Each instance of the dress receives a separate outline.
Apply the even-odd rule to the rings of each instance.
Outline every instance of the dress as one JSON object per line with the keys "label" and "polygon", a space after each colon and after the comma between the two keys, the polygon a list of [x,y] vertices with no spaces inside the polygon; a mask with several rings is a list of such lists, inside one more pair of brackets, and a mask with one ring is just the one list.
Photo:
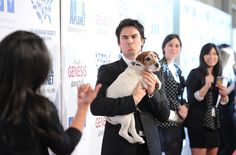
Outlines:
{"label": "dress", "polygon": [[[35,132],[29,124],[25,118],[19,125],[4,125],[0,122],[0,154],[3,155],[49,155],[48,148],[50,148],[54,153],[62,155],[70,155],[79,141],[81,137],[81,132],[74,128],[69,128],[65,131],[60,123],[56,107],[48,100],[47,102],[50,108],[50,116],[52,123],[51,122],[52,127],[56,133],[56,139],[51,136],[47,137],[43,136],[40,136],[40,134]],[[44,120],[43,118],[39,119],[42,128],[46,128],[43,125]]]}
{"label": "dress", "polygon": [[[202,88],[205,82],[205,76],[204,76],[199,68],[192,69],[188,76],[186,82],[187,91],[187,95],[189,106],[188,116],[187,117],[185,121],[186,125],[187,125],[189,138],[190,142],[190,147],[193,148],[207,148],[218,147],[220,142],[220,134],[219,130],[220,126],[219,117],[219,109],[220,103],[219,105],[215,110],[215,117],[208,117],[208,114],[211,113],[212,107],[214,107],[216,103],[219,94],[218,89],[215,85],[215,84],[210,88],[202,101],[198,101],[194,96],[194,93]],[[206,121],[210,121],[207,119],[211,119],[215,122],[210,123]],[[210,125],[213,124],[212,126],[207,126]],[[210,103],[210,99],[211,97],[211,101]],[[209,103],[209,106],[207,106],[208,104]]]}
{"label": "dress", "polygon": [[[164,58],[159,62],[161,63],[165,81],[166,94],[170,105],[169,105],[171,110],[176,111],[177,111],[178,106],[182,104],[181,102],[185,99],[181,98],[185,84],[185,82],[181,80],[180,79],[182,72],[177,64],[172,64],[176,74],[177,82],[175,79],[169,67],[165,58]],[[179,146],[179,149],[175,148],[175,153],[177,154],[181,154],[182,142],[185,137],[184,132],[184,128],[182,123],[172,122],[166,121],[168,122],[163,122],[157,121],[157,125],[160,131],[161,138],[162,150],[164,152],[170,149],[169,146],[170,146],[175,143],[175,144]],[[179,82],[181,81],[182,83]]]}
{"label": "dress", "polygon": [[[132,144],[130,143],[120,136],[118,134],[121,125],[113,125],[108,122],[106,122],[103,140],[102,145],[101,155],[137,155],[139,146],[148,146],[149,155],[161,155],[161,150],[159,138],[159,133],[155,123],[155,118],[164,121],[168,120],[169,114],[169,108],[166,103],[168,102],[165,94],[164,87],[159,91],[155,91],[154,95],[150,99],[147,94],[138,105],[139,111],[137,110],[132,96],[127,96],[122,98],[114,99],[110,98],[106,98],[106,90],[109,86],[118,76],[121,73],[127,68],[127,65],[122,57],[121,59],[115,62],[101,66],[99,69],[97,83],[101,83],[102,87],[98,95],[95,99],[91,105],[91,111],[93,115],[110,116],[126,114],[134,112],[137,133],[143,130],[145,137],[145,144]],[[158,72],[157,74],[161,82],[163,77],[162,72]]]}

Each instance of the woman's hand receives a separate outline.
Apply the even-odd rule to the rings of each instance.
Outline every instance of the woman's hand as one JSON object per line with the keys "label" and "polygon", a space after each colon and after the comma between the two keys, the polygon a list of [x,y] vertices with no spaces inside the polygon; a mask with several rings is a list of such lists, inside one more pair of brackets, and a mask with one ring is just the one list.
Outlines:
{"label": "woman's hand", "polygon": [[82,133],[83,129],[84,121],[85,121],[88,109],[90,105],[97,95],[99,91],[100,87],[101,89],[101,84],[96,85],[95,89],[92,88],[90,84],[84,84],[79,87],[78,86],[77,99],[77,111],[72,122],[70,126],[75,128],[81,131]]}
{"label": "woman's hand", "polygon": [[209,89],[214,81],[214,77],[211,75],[207,75],[205,78],[205,86]]}
{"label": "woman's hand", "polygon": [[180,105],[177,112],[178,112],[178,113],[182,120],[183,119],[184,121],[184,118],[185,120],[188,114],[188,109],[187,105],[183,104],[185,105]]}
{"label": "woman's hand", "polygon": [[79,88],[78,86],[78,91],[77,95],[78,99],[78,107],[85,106],[86,106],[90,105],[93,100],[94,100],[97,95],[100,88],[101,88],[101,84],[96,85],[95,89],[92,88],[90,84],[85,84],[81,85]]}
{"label": "woman's hand", "polygon": [[224,97],[228,95],[227,92],[228,92],[227,87],[226,87],[222,85],[216,85],[219,89],[219,95],[220,93],[221,97]]}

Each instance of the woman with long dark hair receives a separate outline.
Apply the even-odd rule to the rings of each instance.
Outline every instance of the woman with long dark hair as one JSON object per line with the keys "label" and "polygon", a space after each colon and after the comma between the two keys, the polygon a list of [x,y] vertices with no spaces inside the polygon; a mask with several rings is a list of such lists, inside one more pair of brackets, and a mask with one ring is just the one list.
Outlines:
{"label": "woman with long dark hair", "polygon": [[[190,144],[192,155],[216,155],[217,153],[220,141],[220,133],[219,131],[220,127],[219,110],[219,106],[228,102],[227,88],[223,85],[217,84],[217,76],[221,76],[222,72],[222,68],[220,56],[217,48],[215,44],[211,43],[207,43],[202,47],[199,60],[200,60],[199,66],[196,68],[191,70],[187,78],[186,82],[188,103],[189,103],[189,110],[187,118],[188,135],[189,135]],[[220,103],[217,107],[217,99],[220,94]]]}
{"label": "woman with long dark hair", "polygon": [[46,79],[51,66],[51,62],[48,50],[43,40],[34,33],[25,31],[16,31],[5,37],[0,43],[0,155],[49,155],[48,148],[50,148],[55,154],[68,155],[72,152],[79,141],[83,130],[83,126],[89,106],[92,101],[96,96],[100,87],[100,84],[93,90],[89,84],[82,85],[78,90],[78,109],[70,127],[65,132],[59,120],[57,110],[53,103],[39,92],[39,89]]}

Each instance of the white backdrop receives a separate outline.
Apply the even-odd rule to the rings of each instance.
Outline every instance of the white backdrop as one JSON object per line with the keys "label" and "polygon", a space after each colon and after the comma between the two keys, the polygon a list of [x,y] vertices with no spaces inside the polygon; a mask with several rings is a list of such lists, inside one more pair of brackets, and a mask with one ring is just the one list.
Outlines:
{"label": "white backdrop", "polygon": [[230,45],[232,44],[232,19],[230,15],[217,9],[197,1],[181,0],[180,3],[180,36],[182,40],[183,45],[182,52],[180,56],[180,67],[184,68],[183,73],[186,77],[188,75],[189,71],[193,68],[198,66],[199,62],[199,57],[200,51],[203,45],[209,42],[215,43],[217,45],[222,43],[226,43]]}
{"label": "white backdrop", "polygon": [[60,13],[59,5],[59,1],[53,0],[44,1],[42,0],[26,0],[22,1],[16,0],[18,1],[10,0],[0,0],[0,40],[4,37],[9,33],[19,29],[26,30],[34,32],[43,37],[49,49],[52,56],[53,62],[53,67],[47,80],[41,89],[41,91],[53,101],[54,101],[58,108],[60,109],[60,66],[60,20],[59,11]]}
{"label": "white backdrop", "polygon": [[[74,115],[76,108],[76,87],[81,84],[87,82],[95,85],[97,76],[97,69],[103,64],[118,60],[120,53],[115,34],[115,30],[121,20],[128,17],[140,20],[144,25],[147,39],[143,49],[159,51],[157,52],[161,53],[159,49],[162,37],[169,33],[173,32],[173,25],[172,21],[173,17],[173,5],[172,0],[158,1],[148,0],[144,1],[138,0],[102,0],[98,1],[94,0],[63,0],[61,4],[61,27],[62,62],[62,102],[63,122],[65,126],[68,126]],[[94,155],[100,155],[101,144],[104,130],[105,121],[102,116],[93,116],[89,113],[86,121],[84,133],[82,140],[77,147],[73,154]]]}
{"label": "white backdrop", "polygon": [[[163,40],[166,35],[173,32],[173,25],[177,26],[173,18],[174,10],[173,0],[99,0],[35,0],[26,0],[22,1],[6,0],[0,0],[0,39],[10,32],[20,29],[32,31],[38,34],[45,39],[52,56],[53,62],[53,67],[47,80],[40,90],[53,101],[58,108],[63,125],[67,128],[71,121],[76,110],[76,96],[77,86],[88,82],[95,86],[98,66],[117,60],[120,55],[120,53],[115,34],[115,30],[120,20],[128,17],[140,20],[144,24],[147,41],[144,46],[144,50],[155,50],[162,57],[161,45]],[[181,1],[180,14],[180,35],[183,42],[183,48],[180,61],[184,72],[187,73],[190,68],[195,65],[201,45],[208,40],[219,42],[225,41],[230,43],[230,29],[231,19],[227,14],[215,9],[197,2],[184,0],[186,1]],[[104,130],[105,120],[100,116],[94,116],[89,112],[87,118],[83,136],[73,155],[100,155],[101,143]]]}

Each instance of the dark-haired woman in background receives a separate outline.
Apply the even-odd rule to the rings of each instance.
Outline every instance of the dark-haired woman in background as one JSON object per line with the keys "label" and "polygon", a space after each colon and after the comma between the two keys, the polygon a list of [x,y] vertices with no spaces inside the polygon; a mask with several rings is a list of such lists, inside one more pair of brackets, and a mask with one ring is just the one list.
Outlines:
{"label": "dark-haired woman in background", "polygon": [[218,50],[215,44],[211,43],[207,43],[202,47],[199,58],[200,62],[199,67],[191,70],[187,78],[186,82],[188,103],[189,103],[189,112],[186,120],[187,120],[188,133],[189,137],[192,155],[216,155],[217,153],[220,141],[220,134],[219,130],[220,126],[219,113],[219,108],[220,104],[216,107],[217,100],[219,93],[221,97],[219,102],[222,104],[226,104],[228,101],[227,88],[222,85],[216,84],[217,76],[221,76],[222,72],[222,68]]}
{"label": "dark-haired woman in background", "polygon": [[170,116],[168,121],[164,122],[157,121],[157,125],[159,129],[161,138],[162,152],[165,152],[166,155],[180,155],[182,150],[183,139],[185,138],[184,131],[183,122],[187,115],[188,111],[187,105],[185,99],[183,99],[183,93],[185,85],[185,81],[180,68],[174,61],[179,56],[182,46],[182,42],[177,34],[170,34],[165,37],[162,46],[163,54],[164,56],[161,61],[160,60],[164,76],[166,93],[171,111]]}

